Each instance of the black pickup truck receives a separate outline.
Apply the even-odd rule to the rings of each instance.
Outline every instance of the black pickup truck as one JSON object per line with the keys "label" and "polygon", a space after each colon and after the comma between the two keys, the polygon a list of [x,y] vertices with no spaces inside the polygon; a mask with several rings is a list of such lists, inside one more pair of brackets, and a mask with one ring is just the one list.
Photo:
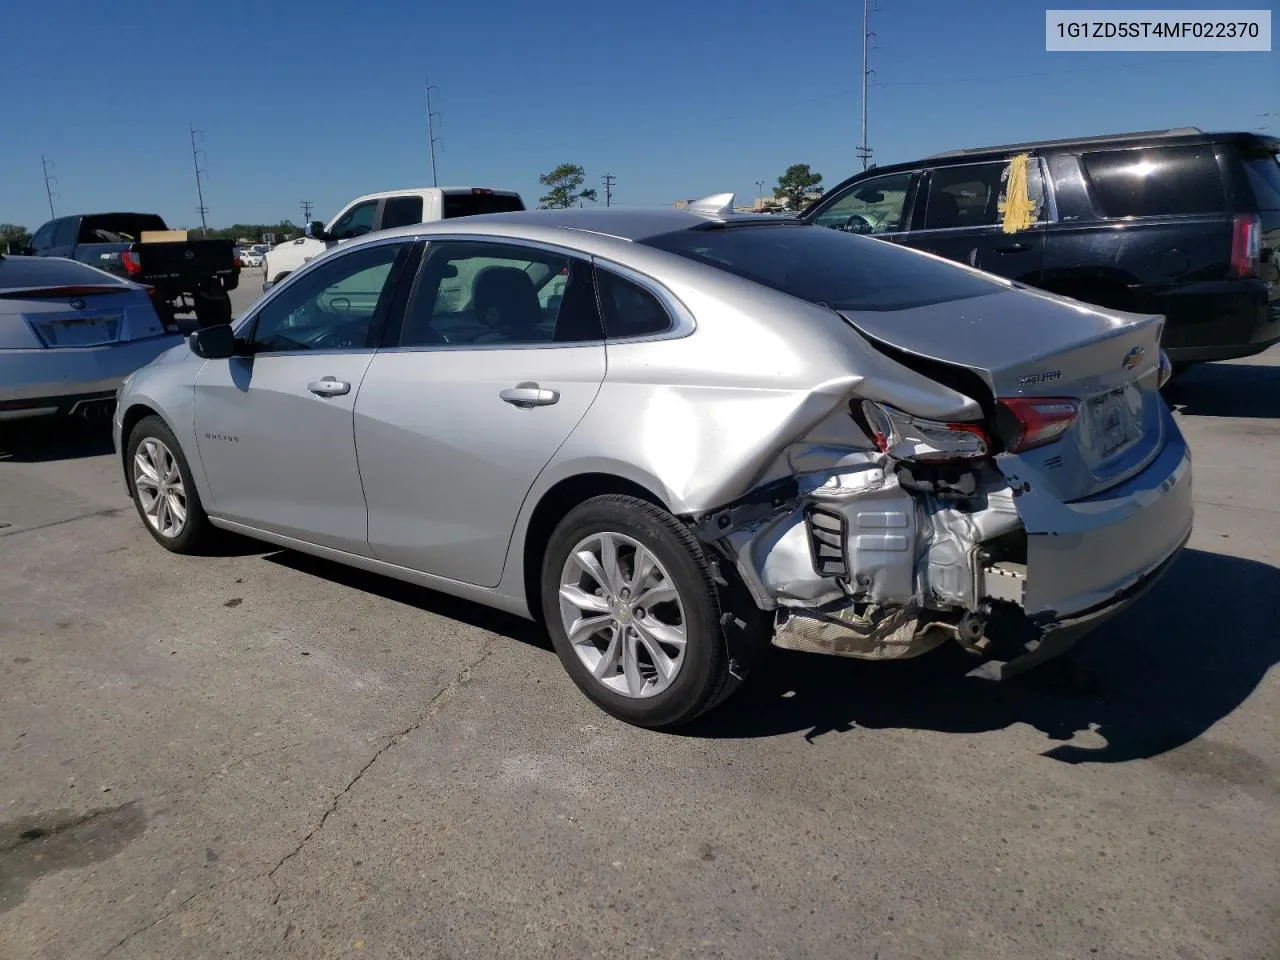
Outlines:
{"label": "black pickup truck", "polygon": [[201,326],[228,322],[232,318],[228,292],[239,284],[239,268],[232,240],[212,239],[141,243],[144,232],[169,230],[159,215],[138,213],[105,213],[59,217],[41,226],[34,235],[28,253],[38,256],[64,257],[77,260],[153,288],[153,299],[165,325],[173,326],[175,313],[193,311]]}

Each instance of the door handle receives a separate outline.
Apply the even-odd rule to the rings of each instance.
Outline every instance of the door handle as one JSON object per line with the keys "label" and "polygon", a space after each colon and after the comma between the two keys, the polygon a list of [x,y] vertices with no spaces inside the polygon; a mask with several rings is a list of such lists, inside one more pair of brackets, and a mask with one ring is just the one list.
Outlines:
{"label": "door handle", "polygon": [[1014,242],[1009,244],[993,247],[995,253],[1010,253],[1027,251],[1031,248],[1026,244],[1021,242]]}
{"label": "door handle", "polygon": [[502,390],[499,395],[502,400],[515,406],[526,408],[555,404],[559,399],[558,391],[542,388],[535,382],[521,382],[514,387]]}
{"label": "door handle", "polygon": [[331,377],[326,377],[319,380],[313,381],[307,385],[307,389],[314,394],[324,397],[344,395],[350,392],[351,384]]}

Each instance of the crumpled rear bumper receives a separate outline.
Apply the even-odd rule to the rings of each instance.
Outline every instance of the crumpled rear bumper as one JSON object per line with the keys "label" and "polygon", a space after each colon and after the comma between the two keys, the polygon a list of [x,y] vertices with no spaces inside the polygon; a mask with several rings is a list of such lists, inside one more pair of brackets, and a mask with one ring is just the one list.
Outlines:
{"label": "crumpled rear bumper", "polygon": [[1037,625],[1047,627],[1060,622],[1080,619],[1125,597],[1131,588],[1162,569],[1187,541],[1193,524],[1192,471],[1188,447],[1171,417],[1166,413],[1166,444],[1157,457],[1137,476],[1097,496],[1067,504],[1055,498],[1038,483],[1015,495],[1014,502],[1027,534],[1026,561],[1021,583],[1006,570],[984,571],[984,585],[990,597],[1017,602]]}
{"label": "crumpled rear bumper", "polygon": [[1187,445],[1166,411],[1165,447],[1141,473],[1098,496],[1067,503],[1050,494],[1047,484],[1023,481],[1024,465],[1013,458],[977,469],[973,497],[939,497],[904,487],[890,462],[874,451],[848,452],[827,470],[796,475],[792,497],[763,497],[753,517],[741,506],[706,518],[702,531],[723,527],[723,535],[708,537],[730,555],[760,608],[776,611],[775,645],[866,659],[893,659],[920,655],[951,638],[986,656],[1003,656],[1001,638],[985,636],[985,627],[1013,611],[1035,636],[1017,662],[1023,668],[1050,657],[1132,603],[1168,569],[1190,535],[1193,518],[1191,466]]}

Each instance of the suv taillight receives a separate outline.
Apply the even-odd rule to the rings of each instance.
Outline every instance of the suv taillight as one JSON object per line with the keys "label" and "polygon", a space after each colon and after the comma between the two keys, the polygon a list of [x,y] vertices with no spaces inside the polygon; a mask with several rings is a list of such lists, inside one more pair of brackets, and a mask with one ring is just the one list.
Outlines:
{"label": "suv taillight", "polygon": [[1234,216],[1232,228],[1231,272],[1235,278],[1248,278],[1255,275],[1260,259],[1261,224],[1258,215],[1249,214]]}
{"label": "suv taillight", "polygon": [[985,458],[989,451],[989,442],[985,431],[980,424],[969,422],[946,422],[917,418],[890,406],[872,401],[863,401],[862,409],[877,447],[895,460],[913,463],[944,463]]}
{"label": "suv taillight", "polygon": [[135,251],[126,250],[120,253],[120,261],[126,272],[130,276],[135,276],[140,274],[142,270],[139,254]]}
{"label": "suv taillight", "polygon": [[1023,452],[1055,441],[1067,431],[1078,416],[1078,402],[1071,398],[1050,398],[1025,397],[1021,398],[1003,398],[998,401],[1000,406],[1011,414],[1015,422],[1013,430],[1002,430],[1007,439],[1007,450],[1012,453]]}

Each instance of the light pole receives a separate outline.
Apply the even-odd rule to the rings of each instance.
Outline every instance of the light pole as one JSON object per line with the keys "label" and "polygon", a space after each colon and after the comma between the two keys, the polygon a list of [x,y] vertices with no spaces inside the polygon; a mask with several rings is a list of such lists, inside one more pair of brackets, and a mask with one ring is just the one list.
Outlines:
{"label": "light pole", "polygon": [[762,180],[757,180],[755,183],[758,189],[758,194],[757,211],[759,212],[763,211],[763,190],[766,182]]}

